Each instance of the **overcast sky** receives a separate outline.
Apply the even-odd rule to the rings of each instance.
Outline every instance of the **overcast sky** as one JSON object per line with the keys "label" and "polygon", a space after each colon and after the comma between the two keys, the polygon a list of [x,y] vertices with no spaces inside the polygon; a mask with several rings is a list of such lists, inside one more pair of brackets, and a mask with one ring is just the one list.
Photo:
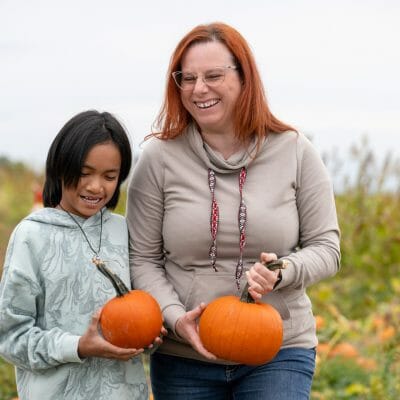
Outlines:
{"label": "overcast sky", "polygon": [[357,143],[365,133],[378,153],[382,154],[390,149],[400,154],[400,0],[319,1],[305,0],[231,0],[227,1],[207,0],[200,1],[178,0],[135,1],[131,0],[0,0],[0,155],[27,162],[39,169],[43,166],[50,143],[65,122],[76,113],[91,108],[110,111],[118,116],[128,129],[136,146],[149,131],[162,102],[165,78],[170,56],[178,41],[195,25],[221,20],[237,28],[248,41],[253,51],[264,82],[270,107],[276,116],[311,136],[319,151],[347,151],[351,143]]}

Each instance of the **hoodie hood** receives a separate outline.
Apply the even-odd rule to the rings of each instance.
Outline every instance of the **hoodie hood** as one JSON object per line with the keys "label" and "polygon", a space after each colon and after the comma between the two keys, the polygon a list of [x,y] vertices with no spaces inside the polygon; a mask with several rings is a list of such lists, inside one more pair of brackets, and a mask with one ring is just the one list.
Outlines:
{"label": "hoodie hood", "polygon": [[[257,142],[255,138],[253,138],[248,148],[235,153],[227,159],[224,159],[220,153],[212,149],[208,144],[204,142],[201,135],[196,126],[192,124],[187,129],[186,135],[187,135],[189,144],[194,153],[203,161],[208,168],[220,173],[231,173],[239,171],[243,167],[247,167],[256,156],[257,148]],[[267,137],[262,144],[261,147],[265,146],[268,141]]]}
{"label": "hoodie hood", "polygon": [[[61,227],[75,229],[79,229],[78,227],[71,217],[64,211],[60,209],[52,208],[43,208],[32,213],[25,218],[25,220],[38,222],[39,223],[48,224]],[[82,228],[86,228],[98,226],[101,224],[101,213],[97,212],[96,214],[86,219],[77,215],[73,214],[73,216],[78,222]],[[105,207],[101,210],[103,210],[103,223],[109,219],[111,214],[109,210]]]}

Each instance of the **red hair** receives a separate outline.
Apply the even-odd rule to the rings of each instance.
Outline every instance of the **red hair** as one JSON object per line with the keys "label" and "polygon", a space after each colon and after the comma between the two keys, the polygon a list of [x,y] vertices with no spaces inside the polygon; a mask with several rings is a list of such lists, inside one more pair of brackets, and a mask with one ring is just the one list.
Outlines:
{"label": "red hair", "polygon": [[262,82],[252,53],[246,41],[237,30],[224,23],[212,23],[207,25],[200,25],[196,27],[187,34],[183,38],[178,44],[171,58],[167,76],[166,92],[163,104],[154,125],[160,131],[152,134],[162,139],[172,139],[182,134],[187,126],[194,121],[190,114],[184,107],[181,100],[180,91],[177,87],[172,77],[172,72],[180,70],[182,59],[185,53],[191,46],[200,43],[216,41],[225,45],[231,53],[243,83],[242,90],[235,107],[234,116],[234,127],[237,138],[244,143],[250,137],[255,135],[260,139],[264,138],[269,132],[279,133],[294,129],[288,125],[278,120],[271,112],[268,106]]}

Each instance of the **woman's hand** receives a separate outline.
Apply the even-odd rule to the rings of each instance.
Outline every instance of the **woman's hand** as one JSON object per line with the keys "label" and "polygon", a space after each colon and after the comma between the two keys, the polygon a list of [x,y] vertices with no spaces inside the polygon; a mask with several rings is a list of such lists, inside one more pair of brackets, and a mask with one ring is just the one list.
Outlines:
{"label": "woman's hand", "polygon": [[215,360],[216,356],[206,350],[201,341],[199,335],[199,331],[197,321],[206,307],[204,303],[201,303],[198,307],[188,312],[177,320],[175,327],[176,333],[181,337],[187,341],[196,351],[208,359]]}
{"label": "woman's hand", "polygon": [[153,343],[149,345],[147,349],[145,349],[145,353],[149,354],[153,354],[163,342],[162,338],[168,334],[168,333],[167,329],[163,326],[162,325],[160,335],[156,337]]}
{"label": "woman's hand", "polygon": [[260,262],[255,263],[246,274],[249,286],[248,290],[253,299],[257,302],[262,298],[262,296],[273,290],[274,286],[278,279],[279,274],[279,270],[271,271],[263,265],[269,262],[277,260],[277,255],[273,253],[261,253],[260,258]]}
{"label": "woman's hand", "polygon": [[115,346],[105,340],[99,333],[98,328],[99,319],[101,310],[98,310],[93,316],[90,324],[87,330],[79,340],[78,347],[78,354],[80,358],[93,357],[101,357],[122,360],[126,361],[142,353],[144,349],[128,349]]}

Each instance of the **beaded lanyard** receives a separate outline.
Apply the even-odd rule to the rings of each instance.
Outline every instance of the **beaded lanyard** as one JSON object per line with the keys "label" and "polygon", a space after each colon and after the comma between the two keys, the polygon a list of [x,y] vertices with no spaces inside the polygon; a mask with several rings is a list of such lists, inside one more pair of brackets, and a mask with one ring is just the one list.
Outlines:
{"label": "beaded lanyard", "polygon": [[[246,236],[245,234],[247,218],[247,210],[243,198],[243,189],[247,175],[247,171],[245,167],[242,167],[239,176],[239,184],[240,202],[238,214],[239,240],[239,257],[235,273],[236,284],[239,291],[240,289],[240,279],[243,273],[243,252],[246,242]],[[211,207],[210,226],[211,235],[212,239],[212,243],[209,251],[209,255],[213,269],[218,272],[216,264],[217,254],[217,241],[216,241],[218,229],[219,217],[219,209],[218,204],[215,198],[215,192],[216,180],[215,173],[212,169],[208,169],[208,181],[212,199]]]}

